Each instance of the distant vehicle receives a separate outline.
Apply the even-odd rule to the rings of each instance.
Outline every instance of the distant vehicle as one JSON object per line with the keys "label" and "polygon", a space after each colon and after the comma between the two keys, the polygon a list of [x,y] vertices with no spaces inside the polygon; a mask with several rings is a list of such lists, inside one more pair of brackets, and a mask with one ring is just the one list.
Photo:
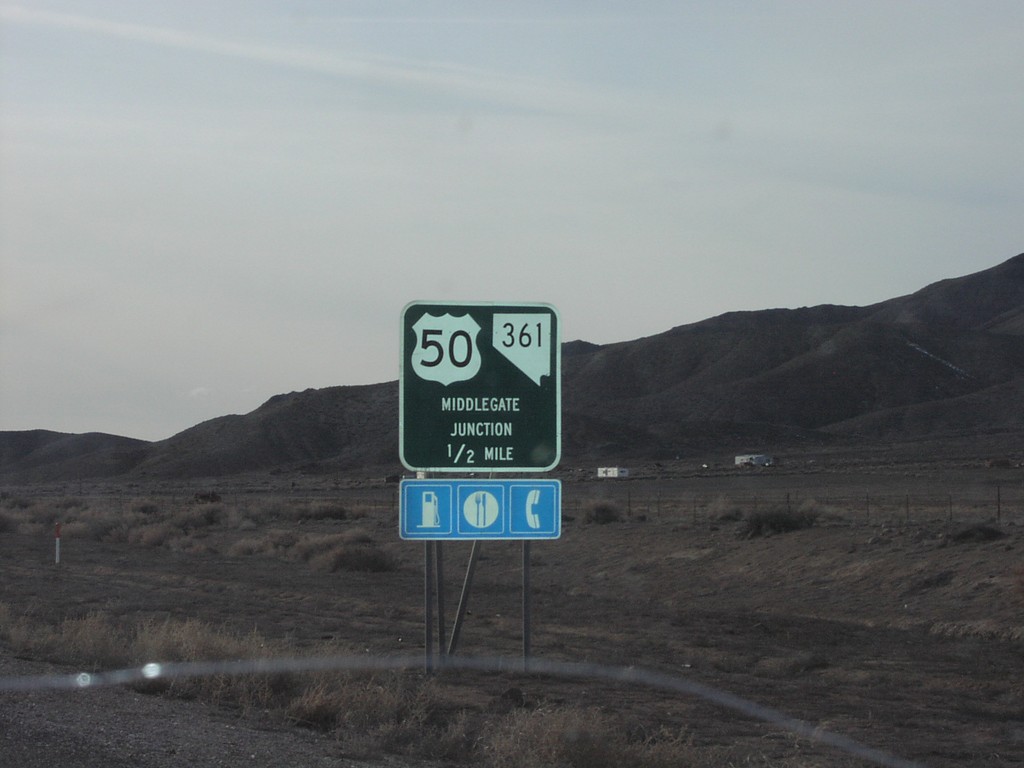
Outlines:
{"label": "distant vehicle", "polygon": [[747,454],[745,455],[737,455],[735,458],[735,466],[755,466],[768,467],[774,465],[774,457],[764,454]]}

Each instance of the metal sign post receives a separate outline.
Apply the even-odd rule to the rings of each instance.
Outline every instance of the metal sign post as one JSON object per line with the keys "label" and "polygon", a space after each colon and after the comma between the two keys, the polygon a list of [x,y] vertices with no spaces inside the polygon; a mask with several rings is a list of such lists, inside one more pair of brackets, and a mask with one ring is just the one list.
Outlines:
{"label": "metal sign post", "polygon": [[434,554],[435,564],[437,616],[438,650],[441,665],[443,667],[446,654],[446,634],[445,611],[443,549],[443,542],[435,541],[431,543],[435,550]]}
{"label": "metal sign post", "polygon": [[531,646],[532,598],[530,579],[530,541],[523,541],[522,548],[522,603],[523,649],[524,671],[528,671]]}
{"label": "metal sign post", "polygon": [[425,659],[424,665],[426,674],[430,674],[433,670],[433,605],[435,586],[435,581],[433,553],[433,542],[427,540],[424,544],[424,602],[425,630],[424,637]]}

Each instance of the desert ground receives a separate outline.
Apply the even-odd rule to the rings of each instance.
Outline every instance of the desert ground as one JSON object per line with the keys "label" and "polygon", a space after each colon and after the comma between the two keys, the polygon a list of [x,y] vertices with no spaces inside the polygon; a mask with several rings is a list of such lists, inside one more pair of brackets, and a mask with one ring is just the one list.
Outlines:
{"label": "desert ground", "polygon": [[[522,670],[522,544],[496,541],[482,544],[456,658],[503,658],[503,669],[447,668],[440,656],[396,670],[288,672],[153,680],[75,690],[11,690],[12,681],[138,666],[148,662],[291,658],[404,659],[424,657],[424,543],[398,539],[398,486],[379,478],[279,475],[175,484],[94,482],[0,489],[0,756],[11,765],[427,766],[456,765],[844,766],[849,765],[1003,766],[1024,765],[1024,469],[979,461],[822,468],[635,467],[628,479],[597,480],[592,469],[563,469],[563,533],[560,540],[530,545],[531,658],[544,664],[571,663],[565,674]],[[444,634],[450,635],[470,550],[468,542],[444,544]],[[865,747],[859,756],[736,706],[732,696]],[[580,674],[580,664],[639,670],[682,685],[658,687]],[[60,565],[55,564],[55,528],[61,522]],[[713,701],[686,686],[725,695]]]}

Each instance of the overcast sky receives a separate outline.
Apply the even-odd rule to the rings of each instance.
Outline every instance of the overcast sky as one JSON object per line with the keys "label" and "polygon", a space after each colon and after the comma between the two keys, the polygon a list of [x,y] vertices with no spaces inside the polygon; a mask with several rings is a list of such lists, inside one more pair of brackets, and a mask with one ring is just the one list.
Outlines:
{"label": "overcast sky", "polygon": [[397,379],[400,311],[410,300],[550,302],[560,310],[563,338],[605,343],[633,339],[730,311],[831,303],[865,305],[996,265],[1024,249],[1024,6],[1019,0],[794,2],[533,2],[221,0],[41,0],[0,6],[0,430],[101,431],[157,441],[214,416],[249,412],[278,392]]}

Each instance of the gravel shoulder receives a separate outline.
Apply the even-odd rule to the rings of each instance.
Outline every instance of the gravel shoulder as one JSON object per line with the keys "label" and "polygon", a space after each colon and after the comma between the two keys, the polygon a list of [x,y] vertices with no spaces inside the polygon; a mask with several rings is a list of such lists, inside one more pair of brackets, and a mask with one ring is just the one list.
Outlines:
{"label": "gravel shoulder", "polygon": [[[124,687],[102,687],[77,691],[49,690],[4,694],[0,715],[0,756],[4,765],[26,768],[80,767],[115,768],[175,768],[192,764],[221,768],[305,766],[312,768],[400,768],[404,762],[365,762],[342,756],[337,741],[304,729],[286,727],[235,716],[224,709],[199,703],[143,694]],[[46,664],[16,659],[5,649],[0,652],[0,676],[34,676],[68,672]]]}

